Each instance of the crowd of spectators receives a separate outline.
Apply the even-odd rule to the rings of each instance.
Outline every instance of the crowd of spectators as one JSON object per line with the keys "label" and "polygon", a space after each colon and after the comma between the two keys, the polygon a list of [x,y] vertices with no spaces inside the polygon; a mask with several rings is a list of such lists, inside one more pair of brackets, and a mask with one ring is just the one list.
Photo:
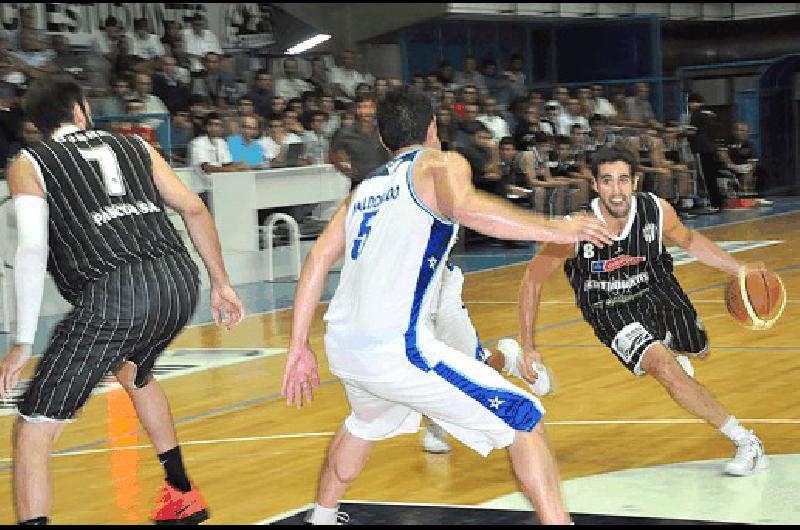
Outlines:
{"label": "crowd of spectators", "polygon": [[[144,19],[134,21],[132,34],[125,34],[112,16],[105,20],[104,29],[93,37],[88,53],[72,54],[64,36],[50,36],[32,27],[31,8],[23,9],[22,26],[13,39],[0,33],[0,156],[5,161],[17,148],[37,140],[34,126],[25,119],[21,104],[27,82],[49,72],[66,71],[85,84],[95,116],[169,114],[169,154],[174,164],[193,167],[195,191],[206,199],[212,174],[247,169],[332,163],[356,185],[390,157],[379,139],[375,120],[376,104],[389,90],[404,86],[400,79],[377,78],[357,69],[353,51],[340,54],[331,68],[321,56],[303,59],[306,69],[293,56],[277,60],[254,71],[237,57],[225,54],[201,14],[195,17],[187,29],[166,21],[163,36],[154,35]],[[502,70],[494,60],[466,57],[459,71],[445,61],[434,71],[414,74],[407,89],[429,95],[434,106],[442,149],[461,152],[470,163],[476,187],[554,215],[587,207],[591,196],[591,164],[593,155],[601,146],[624,145],[636,155],[643,173],[640,186],[680,205],[690,205],[699,181],[714,206],[720,206],[726,190],[718,188],[718,175],[745,191],[753,192],[754,157],[745,124],[737,124],[725,146],[707,138],[702,125],[710,116],[696,100],[691,120],[699,129],[676,123],[661,123],[655,116],[647,83],[610,90],[601,85],[570,88],[559,86],[545,93],[528,89],[521,56],[513,55]],[[116,131],[138,135],[162,149],[165,120],[150,117],[140,120],[117,120],[108,125]]]}

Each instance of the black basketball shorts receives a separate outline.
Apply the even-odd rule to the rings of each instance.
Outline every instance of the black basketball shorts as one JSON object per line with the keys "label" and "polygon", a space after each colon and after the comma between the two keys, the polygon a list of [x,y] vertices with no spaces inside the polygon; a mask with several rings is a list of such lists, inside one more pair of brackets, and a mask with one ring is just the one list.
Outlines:
{"label": "black basketball shorts", "polygon": [[591,309],[584,311],[584,316],[602,343],[610,348],[620,362],[636,376],[646,375],[640,365],[645,352],[654,342],[660,342],[673,351],[695,356],[704,354],[708,346],[707,334],[700,319],[690,301],[676,281],[668,280],[660,283],[652,283],[644,295],[633,301],[616,305],[610,304],[600,309]]}
{"label": "black basketball shorts", "polygon": [[39,362],[30,385],[22,397],[18,408],[21,415],[30,421],[71,420],[85,403],[93,390],[109,372],[115,374],[125,361],[135,364],[137,368],[134,384],[141,388],[150,381],[152,369],[157,358],[189,321],[197,303],[199,280],[196,266],[187,254],[174,254],[155,259],[127,264],[86,286],[77,305],[55,328],[49,345]]}

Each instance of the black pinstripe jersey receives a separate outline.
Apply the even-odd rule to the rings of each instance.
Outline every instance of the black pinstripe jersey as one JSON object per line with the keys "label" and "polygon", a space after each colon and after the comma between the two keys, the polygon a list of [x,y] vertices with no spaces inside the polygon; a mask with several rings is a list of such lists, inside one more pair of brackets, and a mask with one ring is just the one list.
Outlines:
{"label": "black pinstripe jersey", "polygon": [[62,295],[72,302],[88,283],[99,279],[122,265],[187,251],[165,211],[165,205],[155,186],[149,151],[141,138],[98,131],[73,131],[24,149],[28,159],[34,162],[44,181],[49,212],[49,246],[48,269]]}
{"label": "black pinstripe jersey", "polygon": [[[634,299],[649,288],[652,283],[673,279],[673,261],[663,244],[662,237],[663,214],[657,197],[649,193],[635,193],[627,224],[617,240],[611,245],[600,248],[589,242],[583,241],[577,244],[575,257],[567,260],[564,269],[576,296],[576,302],[584,313],[596,309],[604,303],[619,303]],[[602,220],[597,198],[591,203],[595,215]]]}

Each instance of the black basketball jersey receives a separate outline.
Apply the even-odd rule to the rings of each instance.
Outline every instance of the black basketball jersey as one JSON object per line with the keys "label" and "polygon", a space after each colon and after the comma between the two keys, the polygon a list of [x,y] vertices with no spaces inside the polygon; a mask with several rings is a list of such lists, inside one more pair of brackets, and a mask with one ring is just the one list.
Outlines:
{"label": "black basketball jersey", "polygon": [[[590,242],[582,241],[577,244],[576,256],[566,261],[564,269],[576,296],[576,302],[585,315],[593,310],[603,309],[609,304],[616,304],[634,300],[645,293],[653,283],[673,279],[673,261],[662,242],[663,214],[657,197],[649,193],[634,193],[628,221],[623,231],[613,244],[599,248]],[[592,201],[592,209],[598,218],[603,219],[597,198]]]}
{"label": "black basketball jersey", "polygon": [[23,150],[34,163],[44,182],[49,212],[49,248],[48,269],[62,295],[74,304],[86,284],[97,280],[123,265],[187,251],[174,227],[167,217],[164,203],[155,186],[150,155],[142,138],[99,131],[84,131],[64,127],[65,132]]}

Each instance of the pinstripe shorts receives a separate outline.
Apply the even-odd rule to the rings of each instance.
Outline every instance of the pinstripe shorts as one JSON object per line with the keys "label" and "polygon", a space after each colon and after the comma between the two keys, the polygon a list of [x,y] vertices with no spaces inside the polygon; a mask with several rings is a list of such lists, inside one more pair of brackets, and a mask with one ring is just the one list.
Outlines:
{"label": "pinstripe shorts", "polygon": [[93,390],[109,372],[114,373],[127,361],[137,365],[135,384],[140,388],[149,382],[154,364],[158,356],[190,320],[196,306],[199,282],[197,268],[188,255],[174,254],[151,260],[127,264],[86,286],[73,310],[56,326],[47,349],[41,358],[32,381],[19,403],[19,412],[23,417],[33,420],[71,420],[85,403]]}
{"label": "pinstripe shorts", "polygon": [[706,351],[708,342],[706,332],[700,319],[690,301],[675,279],[670,278],[662,282],[651,283],[647,294],[631,302],[609,306],[601,310],[592,310],[584,311],[585,318],[603,344],[610,348],[617,358],[629,371],[638,376],[645,375],[645,371],[640,366],[644,352],[655,342],[660,342],[674,351],[694,355],[701,355]]}

